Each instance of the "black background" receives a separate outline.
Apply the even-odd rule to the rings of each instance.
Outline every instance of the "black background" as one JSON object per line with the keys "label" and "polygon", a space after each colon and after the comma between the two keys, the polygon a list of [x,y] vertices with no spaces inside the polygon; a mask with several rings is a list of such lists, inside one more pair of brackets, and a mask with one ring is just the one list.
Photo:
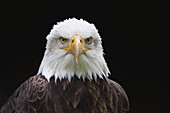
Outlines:
{"label": "black background", "polygon": [[127,93],[130,101],[130,113],[169,113],[170,111],[169,105],[170,97],[170,84],[169,80],[170,70],[170,55],[169,57],[170,47],[169,41],[170,35],[170,10],[166,7],[159,3],[130,3],[104,2],[102,3],[98,1],[95,2],[79,1],[72,3],[74,1],[65,1],[62,3],[57,2],[53,3],[47,3],[39,1],[35,2],[32,1],[28,2],[2,2],[0,5],[0,106],[2,106],[18,86],[31,76],[36,74],[44,54],[46,42],[46,37],[55,23],[65,19],[75,17],[79,19],[82,18],[96,25],[102,38],[106,61],[107,61],[111,74],[110,78],[120,83]]}

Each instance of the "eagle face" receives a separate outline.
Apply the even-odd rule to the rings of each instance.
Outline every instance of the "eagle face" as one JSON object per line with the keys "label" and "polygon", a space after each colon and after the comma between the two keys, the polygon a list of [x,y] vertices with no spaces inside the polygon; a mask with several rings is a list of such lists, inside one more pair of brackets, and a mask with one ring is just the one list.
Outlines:
{"label": "eagle face", "polygon": [[103,49],[101,43],[101,39],[97,29],[96,28],[93,24],[91,24],[84,20],[80,19],[80,20],[74,18],[66,20],[62,22],[57,23],[53,28],[50,33],[47,37],[47,44],[45,54],[39,70],[38,74],[42,73],[47,79],[54,75],[56,79],[68,78],[70,81],[72,76],[77,76],[84,79],[87,78],[91,80],[91,79],[95,78],[96,79],[98,75],[101,79],[104,76],[108,76],[109,71],[106,63],[103,56]]}

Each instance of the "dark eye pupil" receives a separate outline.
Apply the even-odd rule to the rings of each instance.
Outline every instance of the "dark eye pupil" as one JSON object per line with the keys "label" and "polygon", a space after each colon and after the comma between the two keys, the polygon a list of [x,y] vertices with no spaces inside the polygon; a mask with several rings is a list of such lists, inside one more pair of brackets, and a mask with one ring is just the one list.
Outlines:
{"label": "dark eye pupil", "polygon": [[63,44],[68,40],[66,39],[61,37],[60,40],[62,44],[63,42]]}
{"label": "dark eye pupil", "polygon": [[86,39],[86,43],[90,44],[92,42],[92,38],[91,37]]}

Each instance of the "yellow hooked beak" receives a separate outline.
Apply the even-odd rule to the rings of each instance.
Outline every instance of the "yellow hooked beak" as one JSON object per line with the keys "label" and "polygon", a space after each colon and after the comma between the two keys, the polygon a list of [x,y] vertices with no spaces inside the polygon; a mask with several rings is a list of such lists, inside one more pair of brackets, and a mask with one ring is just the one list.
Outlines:
{"label": "yellow hooked beak", "polygon": [[69,50],[68,51],[69,54],[70,52],[74,54],[76,58],[76,62],[78,65],[79,57],[83,52],[83,51],[88,50],[89,50],[89,48],[85,48],[83,44],[83,40],[82,40],[81,36],[77,35],[74,35],[71,40],[69,45],[66,47],[61,49]]}

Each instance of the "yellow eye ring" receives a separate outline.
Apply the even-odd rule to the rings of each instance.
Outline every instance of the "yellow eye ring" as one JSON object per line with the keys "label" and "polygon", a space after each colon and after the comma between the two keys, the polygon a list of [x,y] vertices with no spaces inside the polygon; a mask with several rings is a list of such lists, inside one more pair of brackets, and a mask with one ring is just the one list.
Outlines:
{"label": "yellow eye ring", "polygon": [[91,44],[92,42],[92,37],[88,37],[90,38],[86,38],[85,41],[87,44]]}
{"label": "yellow eye ring", "polygon": [[60,37],[60,41],[63,45],[64,44],[67,42],[67,39],[62,37]]}

